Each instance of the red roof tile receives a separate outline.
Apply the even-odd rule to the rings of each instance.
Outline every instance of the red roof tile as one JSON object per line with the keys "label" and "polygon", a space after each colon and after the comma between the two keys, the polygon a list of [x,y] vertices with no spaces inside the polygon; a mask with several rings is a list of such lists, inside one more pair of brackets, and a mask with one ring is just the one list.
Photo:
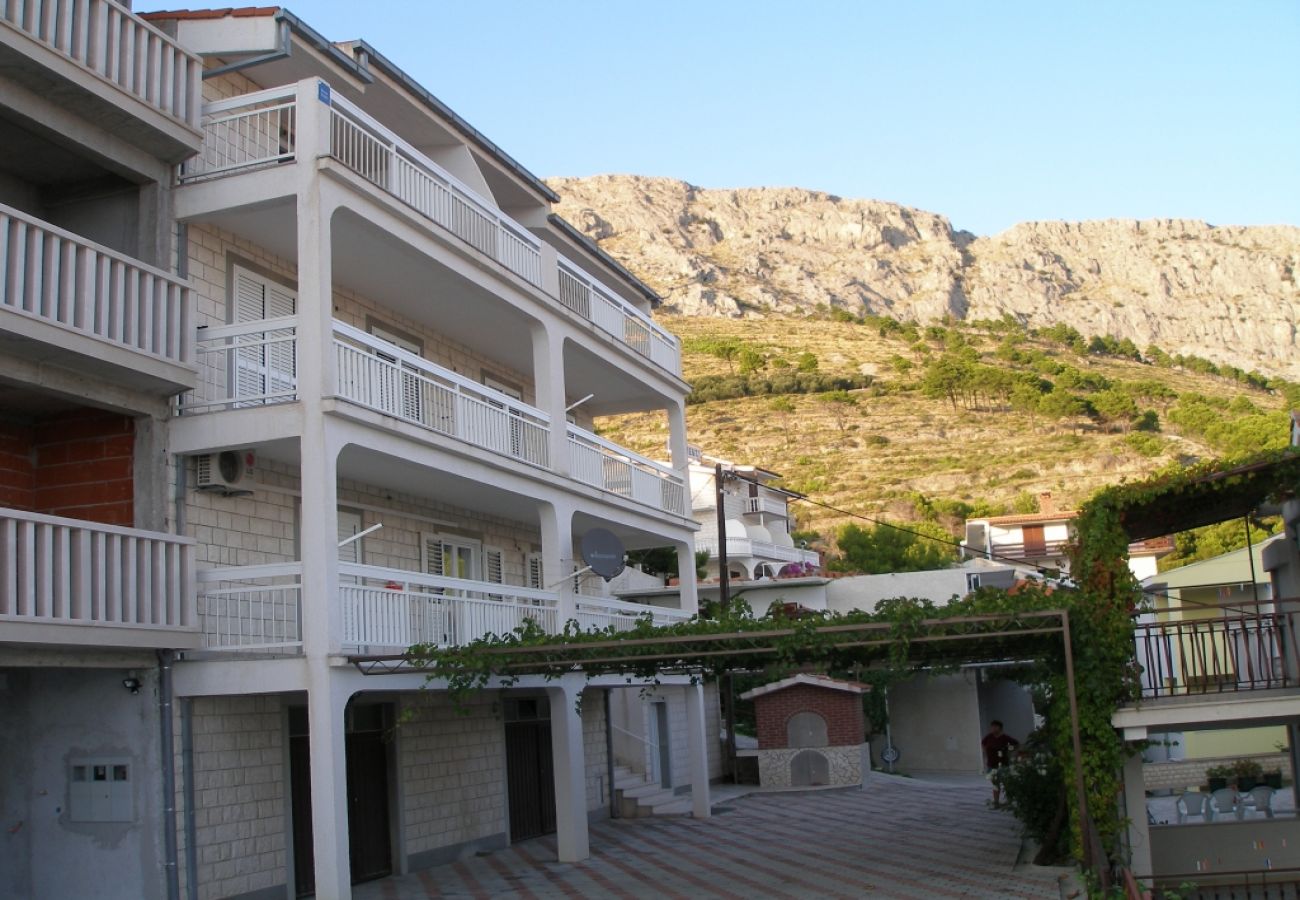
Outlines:
{"label": "red roof tile", "polygon": [[239,18],[272,16],[279,12],[280,7],[276,6],[268,7],[253,7],[160,11],[137,13],[141,18],[152,21],[163,20],[185,20],[218,19],[228,17]]}

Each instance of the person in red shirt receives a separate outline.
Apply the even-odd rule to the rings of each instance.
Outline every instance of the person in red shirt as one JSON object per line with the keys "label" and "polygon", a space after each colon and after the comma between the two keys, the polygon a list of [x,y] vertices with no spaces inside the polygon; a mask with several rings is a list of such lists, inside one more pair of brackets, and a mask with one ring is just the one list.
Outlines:
{"label": "person in red shirt", "polygon": [[993,720],[990,724],[990,730],[982,739],[981,743],[987,772],[992,783],[992,800],[995,807],[1000,805],[1000,785],[996,776],[996,770],[1009,764],[1012,750],[1019,746],[1019,741],[1003,732],[1003,723],[999,720]]}

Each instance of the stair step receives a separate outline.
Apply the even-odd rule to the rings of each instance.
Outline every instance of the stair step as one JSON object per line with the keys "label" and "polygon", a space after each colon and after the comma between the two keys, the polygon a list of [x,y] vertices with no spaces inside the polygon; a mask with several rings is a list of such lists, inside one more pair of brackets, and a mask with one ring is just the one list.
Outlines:
{"label": "stair step", "polygon": [[652,810],[654,816],[679,816],[690,815],[694,809],[691,796],[685,797],[676,797],[670,802],[653,805]]}
{"label": "stair step", "polygon": [[613,783],[615,790],[631,790],[647,786],[650,783],[640,776],[636,774],[620,778],[616,777]]}
{"label": "stair step", "polygon": [[639,802],[644,802],[646,798],[655,797],[661,794],[672,796],[672,791],[664,788],[658,784],[649,784],[642,782],[636,787],[622,790],[622,796],[627,799],[635,799]]}

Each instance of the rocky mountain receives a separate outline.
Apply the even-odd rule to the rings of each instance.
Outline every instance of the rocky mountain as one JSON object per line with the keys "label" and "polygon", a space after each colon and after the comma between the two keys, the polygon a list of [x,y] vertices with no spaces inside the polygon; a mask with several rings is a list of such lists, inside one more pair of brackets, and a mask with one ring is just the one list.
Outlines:
{"label": "rocky mountain", "polygon": [[1300,228],[1289,226],[1215,226],[1192,220],[1028,222],[987,238],[956,230],[944,216],[882,201],[846,199],[796,188],[702,189],[677,180],[631,176],[600,176],[550,181],[563,200],[556,209],[667,298],[667,311],[694,316],[799,315],[830,308],[924,322],[947,317],[975,320],[1012,316],[1032,328],[1064,322],[1086,335],[1109,335],[1147,345],[1300,381],[1297,327],[1300,322]]}

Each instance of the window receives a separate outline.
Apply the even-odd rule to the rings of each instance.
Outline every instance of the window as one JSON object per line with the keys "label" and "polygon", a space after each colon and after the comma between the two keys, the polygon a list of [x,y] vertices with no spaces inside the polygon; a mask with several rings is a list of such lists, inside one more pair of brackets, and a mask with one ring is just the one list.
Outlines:
{"label": "window", "polygon": [[481,545],[480,541],[451,535],[436,535],[425,535],[423,545],[423,569],[428,574],[442,577],[475,580],[479,579],[479,560]]}
{"label": "window", "polygon": [[[430,397],[426,397],[426,392],[433,389],[420,378],[418,367],[405,359],[395,372],[400,382],[398,390],[388,391],[395,407],[390,412],[406,420],[427,425],[424,414],[431,408]],[[417,340],[369,320],[367,329],[375,337],[416,357],[422,357],[422,344]],[[397,356],[375,351],[377,356],[391,363],[397,363]]]}
{"label": "window", "polygon": [[[296,358],[295,329],[290,327],[266,332],[254,332],[236,337],[235,363],[231,378],[232,396],[239,400],[262,402],[279,399],[292,399],[296,394]],[[237,265],[232,269],[233,281],[232,311],[234,324],[250,323],[296,315],[296,291]]]}
{"label": "window", "polygon": [[[522,422],[522,409],[507,406],[505,403],[489,399],[489,404],[498,408],[507,410],[509,434],[507,447],[501,449],[516,457],[524,457],[524,438]],[[499,380],[485,372],[482,379],[485,386],[522,403],[523,397],[522,390],[517,386]]]}
{"label": "window", "polygon": [[131,761],[126,758],[80,758],[71,760],[69,766],[69,819],[74,822],[131,822],[135,821],[131,773]]}
{"label": "window", "polygon": [[526,587],[541,590],[545,589],[545,585],[541,553],[532,552],[525,554],[526,576]]}

